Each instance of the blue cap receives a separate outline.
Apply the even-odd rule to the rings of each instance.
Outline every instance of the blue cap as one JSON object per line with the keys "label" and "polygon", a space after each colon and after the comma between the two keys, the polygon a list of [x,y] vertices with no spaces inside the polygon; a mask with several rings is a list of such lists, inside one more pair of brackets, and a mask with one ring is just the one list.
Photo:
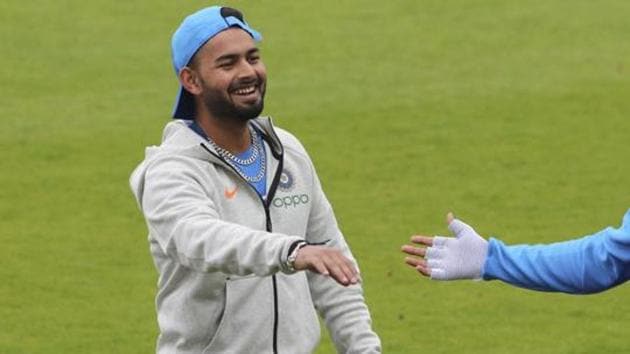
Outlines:
{"label": "blue cap", "polygon": [[[196,52],[209,40],[221,32],[232,27],[238,27],[249,33],[257,42],[262,40],[262,36],[245,22],[240,12],[234,9],[228,7],[212,6],[198,11],[186,17],[179,27],[173,35],[171,43],[173,65],[176,75],[179,75],[180,70],[188,64]],[[173,113],[173,118],[193,120],[195,115],[195,107],[194,96],[186,90],[180,84],[180,87]]]}

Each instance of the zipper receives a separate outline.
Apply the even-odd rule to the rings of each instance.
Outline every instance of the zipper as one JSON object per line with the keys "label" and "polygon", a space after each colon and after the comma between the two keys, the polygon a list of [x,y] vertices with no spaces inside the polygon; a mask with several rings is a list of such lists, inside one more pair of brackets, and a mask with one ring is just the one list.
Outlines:
{"label": "zipper", "polygon": [[[266,215],[267,223],[266,227],[268,232],[272,232],[273,227],[272,224],[269,207],[279,183],[281,172],[283,168],[283,159],[281,154],[279,159],[279,163],[273,180],[267,195],[267,199],[263,203],[265,207],[265,211]],[[276,354],[278,353],[277,344],[279,316],[278,304],[278,300],[277,281],[276,276],[274,273],[272,276],[272,281],[274,296],[274,318],[273,341],[273,353]]]}
{"label": "zipper", "polygon": [[[270,206],[278,186],[282,170],[283,170],[283,150],[277,156],[270,145],[270,148],[273,156],[277,158],[278,162],[278,165],[271,184],[267,193],[267,198],[263,199],[253,186],[243,178],[233,166],[228,163],[223,157],[215,153],[201,142],[200,146],[209,153],[218,159],[226,166],[241,180],[253,190],[260,200],[265,212],[266,230],[268,232],[272,232],[273,228],[270,212]],[[278,340],[278,326],[279,320],[277,280],[275,274],[272,275],[273,301],[274,311],[272,346],[274,354],[278,354],[277,344]]]}

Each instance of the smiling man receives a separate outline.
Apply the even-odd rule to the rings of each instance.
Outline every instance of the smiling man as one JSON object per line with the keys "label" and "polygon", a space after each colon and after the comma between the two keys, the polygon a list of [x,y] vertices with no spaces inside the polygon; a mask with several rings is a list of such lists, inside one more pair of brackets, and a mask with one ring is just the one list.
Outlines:
{"label": "smiling man", "polygon": [[172,120],[165,128],[161,146],[147,148],[145,159],[131,176],[131,187],[148,224],[150,248],[159,276],[156,301],[160,333],[157,345],[158,353],[310,353],[316,348],[321,334],[315,308],[324,319],[339,353],[380,353],[380,340],[371,328],[371,318],[363,297],[357,265],[337,225],[332,209],[323,192],[311,161],[299,141],[289,133],[273,126],[269,118],[259,117],[263,109],[266,84],[266,71],[256,44],[262,37],[246,23],[239,11],[225,7],[209,7],[188,16],[172,36],[173,65],[181,86]]}

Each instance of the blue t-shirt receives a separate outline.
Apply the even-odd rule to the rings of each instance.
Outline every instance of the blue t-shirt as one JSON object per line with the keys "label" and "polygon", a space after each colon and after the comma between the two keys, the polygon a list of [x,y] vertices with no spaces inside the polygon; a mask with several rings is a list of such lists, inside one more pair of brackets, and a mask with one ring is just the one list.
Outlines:
{"label": "blue t-shirt", "polygon": [[[250,179],[255,179],[255,181],[247,181],[258,193],[263,199],[266,195],[266,172],[262,172],[263,165],[266,161],[265,150],[265,144],[259,132],[256,136],[259,140],[257,145],[260,147],[259,155],[254,162],[248,165],[243,165],[231,160],[227,159],[229,163],[239,171],[243,175],[250,177]],[[242,160],[247,160],[254,154],[255,146],[257,144],[250,144],[249,148],[241,154],[237,154],[236,157]],[[262,174],[261,178],[256,178],[261,172]]]}

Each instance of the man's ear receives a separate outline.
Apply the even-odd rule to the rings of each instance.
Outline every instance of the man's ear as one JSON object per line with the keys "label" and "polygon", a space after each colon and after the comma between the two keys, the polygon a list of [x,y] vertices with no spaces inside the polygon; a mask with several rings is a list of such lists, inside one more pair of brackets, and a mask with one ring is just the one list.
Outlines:
{"label": "man's ear", "polygon": [[179,80],[182,86],[189,92],[194,95],[198,95],[202,92],[202,88],[201,83],[196,72],[192,69],[187,66],[181,69],[179,73]]}

